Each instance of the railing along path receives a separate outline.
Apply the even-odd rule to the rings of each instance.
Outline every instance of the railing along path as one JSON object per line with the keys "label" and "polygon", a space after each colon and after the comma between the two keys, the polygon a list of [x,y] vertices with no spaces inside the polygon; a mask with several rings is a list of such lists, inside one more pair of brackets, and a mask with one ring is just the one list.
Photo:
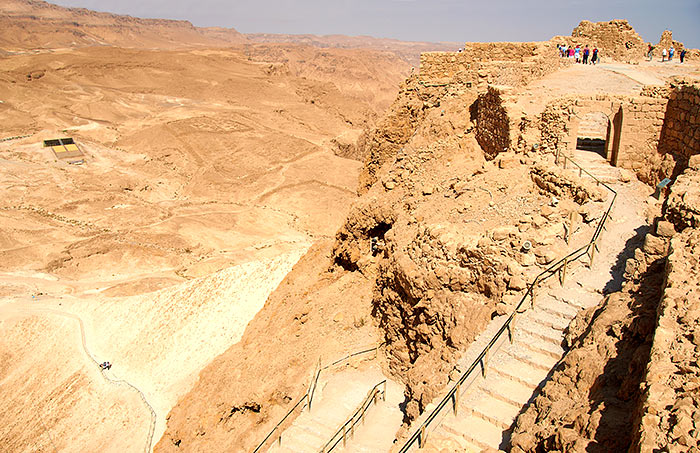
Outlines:
{"label": "railing along path", "polygon": [[338,430],[334,434],[328,442],[321,448],[320,453],[329,453],[342,442],[345,447],[347,438],[354,435],[354,429],[357,424],[363,421],[365,414],[372,404],[376,404],[380,396],[384,402],[386,398],[386,379],[377,384],[369,391],[367,396],[363,401],[358,408]]}
{"label": "railing along path", "polygon": [[[528,286],[527,291],[501,327],[465,372],[450,389],[436,407],[411,436],[398,452],[403,453],[410,451],[416,447],[421,448],[425,445],[428,428],[433,424],[437,425],[436,419],[449,405],[452,409],[456,416],[459,399],[462,394],[462,389],[466,390],[465,382],[469,379],[477,368],[481,368],[481,373],[485,376],[489,354],[500,339],[507,332],[509,340],[513,342],[513,324],[516,317],[535,305],[536,289],[541,283],[558,273],[561,285],[564,284],[568,265],[584,256],[589,256],[589,267],[592,266],[597,246],[598,239],[608,219],[617,196],[617,192],[583,168],[569,157],[557,152],[556,159],[556,165],[563,157],[563,167],[567,169],[567,161],[579,169],[579,176],[586,174],[613,194],[611,201],[605,213],[601,218],[590,241],[585,245],[571,252],[551,265],[537,276]],[[526,303],[529,298],[529,307]]]}
{"label": "railing along path", "polygon": [[[282,433],[286,427],[283,427],[285,423],[296,410],[302,411],[307,407],[311,410],[312,402],[321,372],[348,360],[353,357],[377,351],[382,345],[372,348],[366,349],[352,353],[325,366],[321,367],[320,357],[315,369],[311,381],[307,390],[299,399],[296,403],[285,415],[252,452],[255,453],[262,451],[263,447],[271,440],[276,440],[280,445],[282,442]],[[278,433],[276,437],[274,433]]]}

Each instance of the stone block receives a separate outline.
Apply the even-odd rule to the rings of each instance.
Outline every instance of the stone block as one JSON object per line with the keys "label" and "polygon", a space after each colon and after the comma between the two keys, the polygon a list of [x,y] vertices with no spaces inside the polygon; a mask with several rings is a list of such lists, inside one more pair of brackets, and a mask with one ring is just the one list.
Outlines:
{"label": "stone block", "polygon": [[654,236],[650,234],[647,234],[644,242],[643,249],[645,253],[652,255],[664,255],[666,252],[666,242],[661,238]]}
{"label": "stone block", "polygon": [[696,155],[691,156],[687,165],[691,168],[700,170],[700,154],[696,154]]}
{"label": "stone block", "polygon": [[670,238],[675,234],[675,229],[674,225],[670,222],[666,221],[659,221],[656,230],[656,234],[661,237],[665,237]]}

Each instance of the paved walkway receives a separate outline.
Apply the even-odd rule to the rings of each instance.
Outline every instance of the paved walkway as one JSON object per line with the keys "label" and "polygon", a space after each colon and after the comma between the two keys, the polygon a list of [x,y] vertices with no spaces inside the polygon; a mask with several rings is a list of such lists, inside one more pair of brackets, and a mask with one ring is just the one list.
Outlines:
{"label": "paved walkway", "polygon": [[[358,369],[349,368],[330,374],[322,374],[312,402],[311,410],[305,409],[283,433],[281,443],[275,443],[268,452],[316,453],[331,439],[336,432],[353,414],[360,406],[368,395],[369,391],[378,383],[386,379],[377,365],[373,363],[370,367],[361,365]],[[347,437],[345,446],[341,443],[332,451],[343,452],[366,452],[389,451],[393,436],[385,436],[386,423],[400,425],[403,415],[398,406],[404,400],[403,387],[397,383],[387,380],[386,387],[386,399],[369,408],[363,422],[357,426],[353,435]]]}

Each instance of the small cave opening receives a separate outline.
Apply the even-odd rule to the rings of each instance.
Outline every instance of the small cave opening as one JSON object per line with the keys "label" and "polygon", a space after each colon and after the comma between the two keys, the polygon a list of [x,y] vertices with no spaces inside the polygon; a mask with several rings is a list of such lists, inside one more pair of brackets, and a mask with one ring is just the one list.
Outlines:
{"label": "small cave opening", "polygon": [[373,256],[376,256],[384,251],[385,246],[384,239],[386,233],[391,229],[392,225],[388,223],[384,222],[380,222],[368,231],[368,235],[370,239],[370,249]]}

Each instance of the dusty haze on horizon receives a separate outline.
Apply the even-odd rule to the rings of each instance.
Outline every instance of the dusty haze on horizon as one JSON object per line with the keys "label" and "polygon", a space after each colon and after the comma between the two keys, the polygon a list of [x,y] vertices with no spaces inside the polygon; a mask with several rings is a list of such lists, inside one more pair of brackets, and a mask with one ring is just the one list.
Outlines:
{"label": "dusty haze on horizon", "polygon": [[675,38],[690,47],[700,48],[700,34],[695,26],[700,18],[700,3],[696,0],[669,0],[663,3],[649,0],[577,0],[566,2],[547,0],[524,2],[509,0],[496,0],[485,2],[450,0],[352,0],[335,1],[321,0],[261,0],[254,2],[230,2],[223,0],[88,0],[53,0],[56,4],[148,18],[162,18],[187,20],[198,26],[232,27],[243,33],[339,34],[352,35],[367,35],[380,38],[392,38],[410,41],[451,42],[476,41],[529,41],[546,40],[556,35],[568,35],[581,20],[604,21],[615,19],[626,19],[646,41],[657,42],[663,30],[672,29]]}

